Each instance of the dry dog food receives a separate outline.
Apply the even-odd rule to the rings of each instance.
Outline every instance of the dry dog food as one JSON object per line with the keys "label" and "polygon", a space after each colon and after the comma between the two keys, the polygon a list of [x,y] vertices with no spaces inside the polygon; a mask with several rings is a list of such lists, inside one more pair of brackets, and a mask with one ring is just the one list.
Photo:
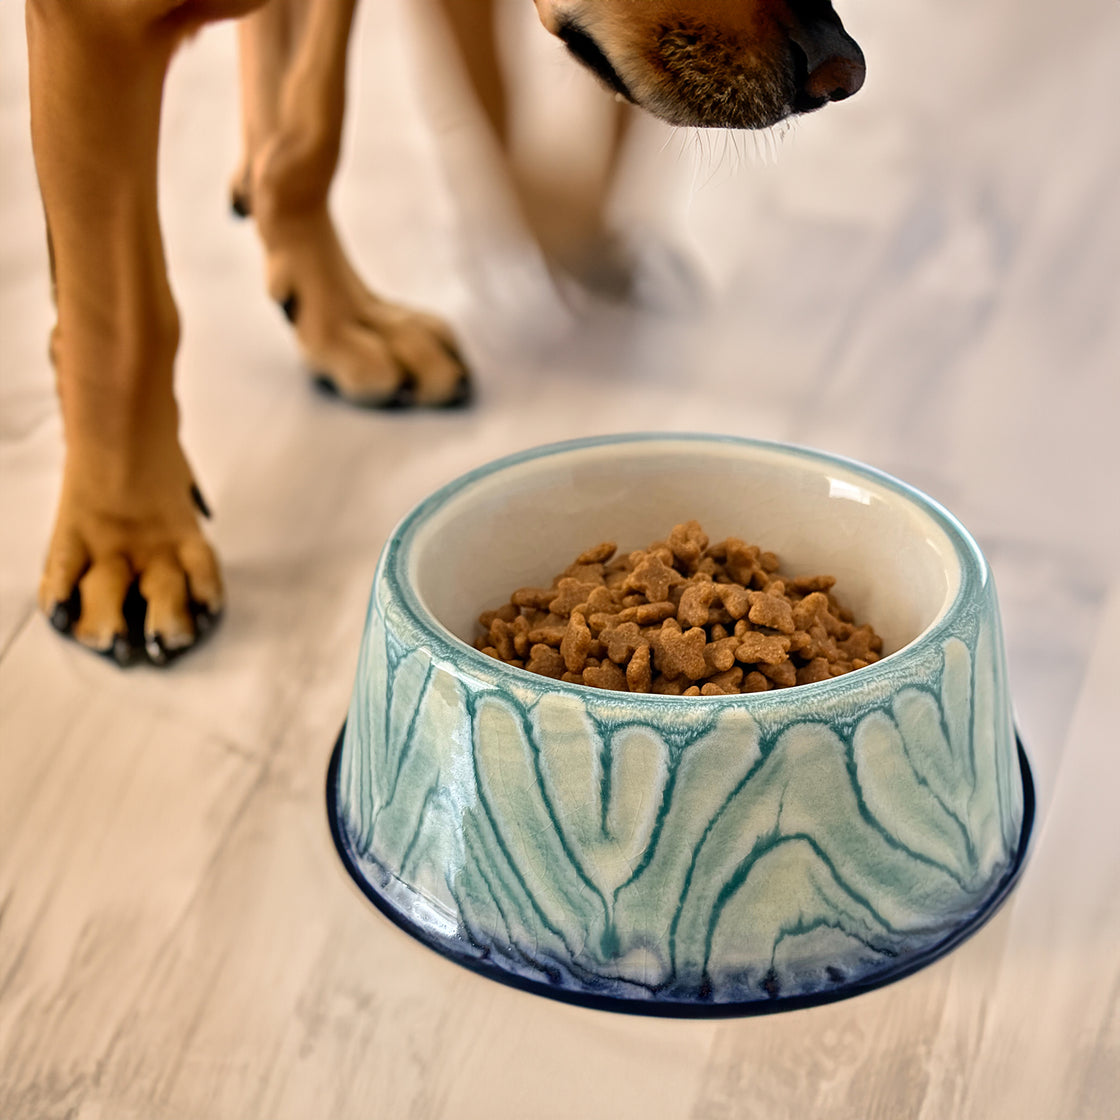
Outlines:
{"label": "dry dog food", "polygon": [[481,614],[477,648],[495,659],[551,678],[613,690],[690,696],[749,693],[825,680],[878,661],[883,644],[870,625],[858,625],[832,594],[833,576],[784,578],[776,555],[732,537],[713,545],[695,520],[675,526],[665,540],[618,557],[615,543],[605,542],[583,552],[547,586],[516,589],[507,604]]}

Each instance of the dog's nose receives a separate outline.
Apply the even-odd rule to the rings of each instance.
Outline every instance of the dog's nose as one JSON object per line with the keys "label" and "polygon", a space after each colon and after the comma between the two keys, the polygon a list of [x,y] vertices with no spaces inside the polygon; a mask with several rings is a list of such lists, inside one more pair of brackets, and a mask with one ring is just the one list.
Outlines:
{"label": "dog's nose", "polygon": [[857,92],[863,84],[865,76],[865,66],[861,53],[859,57],[834,56],[827,58],[809,73],[804,89],[808,96],[825,101],[838,101],[843,100]]}
{"label": "dog's nose", "polygon": [[857,92],[863,85],[866,73],[864,56],[861,49],[836,20],[813,25],[800,30],[792,35],[797,96],[794,108],[800,112],[807,112],[820,107],[828,102],[844,100]]}

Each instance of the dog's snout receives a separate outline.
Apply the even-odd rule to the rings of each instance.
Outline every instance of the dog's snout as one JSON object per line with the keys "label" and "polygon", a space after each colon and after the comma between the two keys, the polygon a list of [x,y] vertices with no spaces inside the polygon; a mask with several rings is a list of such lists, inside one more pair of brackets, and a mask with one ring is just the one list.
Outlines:
{"label": "dog's snout", "polygon": [[800,112],[810,111],[830,102],[843,100],[855,94],[863,85],[866,72],[864,56],[859,46],[845,31],[838,20],[799,31],[792,36],[797,96],[795,109]]}

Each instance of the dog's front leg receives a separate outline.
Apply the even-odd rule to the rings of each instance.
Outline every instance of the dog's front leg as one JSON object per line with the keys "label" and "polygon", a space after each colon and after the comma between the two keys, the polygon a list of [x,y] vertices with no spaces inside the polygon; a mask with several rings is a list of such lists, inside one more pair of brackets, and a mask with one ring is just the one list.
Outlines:
{"label": "dog's front leg", "polygon": [[[608,209],[631,116],[631,106],[604,103],[603,135],[587,135],[580,151],[561,165],[535,166],[517,141],[515,103],[507,86],[497,48],[494,0],[439,0],[462,61],[469,83],[498,143],[526,224],[549,262],[602,290],[622,294],[632,279],[623,247],[612,230]],[[534,122],[537,130],[549,130],[548,120]]]}
{"label": "dog's front leg", "polygon": [[123,613],[126,596],[135,583],[147,604],[143,643],[153,661],[193,643],[197,632],[222,606],[222,588],[216,561],[196,522],[197,490],[178,439],[178,414],[172,386],[172,367],[178,339],[178,320],[167,278],[157,211],[156,174],[161,91],[167,66],[182,30],[166,14],[168,4],[120,3],[113,0],[29,0],[27,10],[33,145],[51,242],[58,320],[51,346],[63,416],[66,456],[59,509],[40,590],[40,605],[59,628],[70,629],[85,644],[128,660],[136,651]]}
{"label": "dog's front leg", "polygon": [[328,209],[328,193],[339,159],[345,98],[347,46],[356,0],[276,0],[242,22],[241,30],[242,89],[246,148],[244,170],[235,181],[235,208],[254,215],[265,249],[268,290],[292,321],[304,359],[321,381],[356,403],[386,407],[410,405],[448,406],[466,402],[470,383],[449,328],[438,318],[390,303],[371,293],[349,262]]}

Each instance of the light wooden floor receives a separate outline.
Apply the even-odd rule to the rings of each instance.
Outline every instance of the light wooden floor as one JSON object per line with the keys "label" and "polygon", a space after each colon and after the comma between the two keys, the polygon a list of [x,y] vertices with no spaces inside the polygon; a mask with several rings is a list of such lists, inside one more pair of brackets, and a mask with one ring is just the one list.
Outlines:
{"label": "light wooden floor", "polygon": [[[179,376],[187,445],[212,506],[232,604],[214,639],[170,671],[119,671],[55,637],[32,604],[59,474],[62,442],[44,348],[50,317],[42,230],[28,143],[22,13],[15,0],[0,6],[0,1116],[7,1120],[345,1120],[371,1117],[758,1120],[1116,1120],[1120,1115],[1120,702],[1120,524],[1115,497],[1120,383],[1120,132],[1114,124],[1120,9],[1079,0],[1060,6],[854,0],[841,10],[870,56],[868,87],[852,102],[800,123],[767,162],[765,143],[642,129],[620,198],[620,222],[645,247],[646,281],[634,307],[599,307],[574,290],[561,300],[509,217],[473,120],[435,47],[415,45],[412,0],[368,0],[359,31],[346,172],[336,205],[365,269],[379,286],[446,312],[460,325],[483,389],[469,415],[391,417],[353,413],[309,391],[277,313],[263,297],[253,232],[226,217],[224,184],[237,156],[232,29],[209,29],[178,58],[167,95],[162,170],[165,233],[185,329]],[[377,553],[396,520],[434,486],[491,457],[552,438],[650,427],[723,431],[793,440],[861,458],[915,483],[948,505],[978,537],[997,573],[1020,728],[1032,754],[1042,817],[1023,884],[997,918],[949,958],[890,988],[826,1008],[755,1020],[683,1023],[625,1018],[558,1005],[481,980],[424,950],[372,911],[341,870],[328,837],[323,798],[326,763],[348,700],[366,597]],[[587,89],[542,36],[531,37],[536,106],[555,91],[582,107]],[[561,143],[580,143],[591,102],[555,125]]]}

